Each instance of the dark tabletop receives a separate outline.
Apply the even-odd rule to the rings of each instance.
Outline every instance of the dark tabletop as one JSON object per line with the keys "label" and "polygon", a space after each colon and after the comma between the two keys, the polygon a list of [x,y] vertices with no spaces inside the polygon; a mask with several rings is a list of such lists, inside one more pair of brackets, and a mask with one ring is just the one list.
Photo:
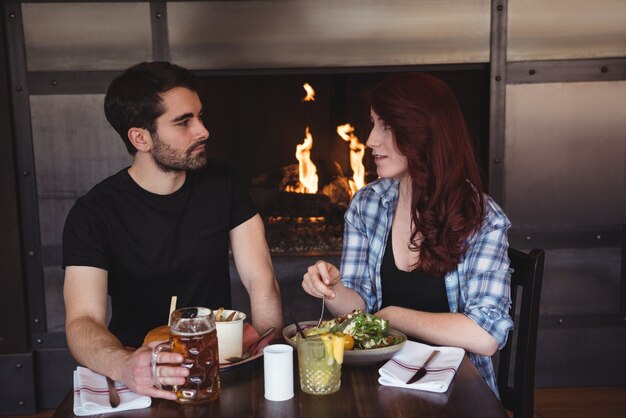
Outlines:
{"label": "dark tabletop", "polygon": [[[296,362],[294,362],[294,372],[295,396],[290,400],[279,402],[267,401],[264,397],[263,357],[255,361],[221,373],[221,397],[215,402],[198,406],[183,406],[171,401],[154,399],[150,408],[97,415],[103,417],[201,417],[240,418],[245,417],[284,418],[383,417],[478,417],[482,418],[506,417],[504,409],[466,356],[462,362],[448,391],[442,394],[399,388],[381,386],[378,382],[378,369],[382,364],[360,366],[342,365],[341,390],[334,394],[322,396],[304,394],[300,389]],[[52,418],[73,417],[73,399],[71,391],[56,411]]]}

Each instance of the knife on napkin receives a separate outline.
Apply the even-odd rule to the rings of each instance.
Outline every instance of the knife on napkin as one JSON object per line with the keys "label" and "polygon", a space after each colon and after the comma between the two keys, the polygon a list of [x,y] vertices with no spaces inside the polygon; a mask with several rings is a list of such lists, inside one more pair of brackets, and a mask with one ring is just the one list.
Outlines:
{"label": "knife on napkin", "polygon": [[118,393],[113,380],[107,376],[105,376],[108,388],[109,396],[109,401],[112,408],[116,408],[119,406],[120,402],[119,394]]}
{"label": "knife on napkin", "polygon": [[106,381],[106,377],[89,369],[79,366],[74,372],[73,380],[74,382],[74,391],[73,389],[74,400],[73,411],[76,416],[96,415],[145,408],[151,406],[151,398],[148,396],[140,395],[129,390],[130,389],[119,382],[114,383],[116,391],[120,401],[118,406],[114,409],[111,405],[109,394],[109,386]]}
{"label": "knife on napkin", "polygon": [[438,350],[434,350],[426,360],[422,366],[418,368],[414,375],[406,382],[406,384],[410,384],[414,383],[425,376],[427,373],[427,367],[433,359],[437,357],[437,355],[441,352]]}

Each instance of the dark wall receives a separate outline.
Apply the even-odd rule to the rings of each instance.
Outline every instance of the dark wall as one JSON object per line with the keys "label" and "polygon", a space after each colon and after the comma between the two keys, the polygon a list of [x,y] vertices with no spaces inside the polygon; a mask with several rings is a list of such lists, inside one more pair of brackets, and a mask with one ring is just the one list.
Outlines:
{"label": "dark wall", "polygon": [[17,190],[15,174],[15,159],[12,126],[11,128],[10,91],[8,72],[8,63],[5,30],[1,27],[0,34],[0,290],[0,319],[0,354],[26,352],[28,345],[25,305],[24,279],[22,265],[17,197]]}

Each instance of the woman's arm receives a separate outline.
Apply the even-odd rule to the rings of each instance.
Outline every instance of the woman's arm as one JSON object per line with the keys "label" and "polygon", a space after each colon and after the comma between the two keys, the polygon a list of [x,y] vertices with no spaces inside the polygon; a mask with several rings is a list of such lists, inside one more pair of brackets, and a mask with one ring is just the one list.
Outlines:
{"label": "woman's arm", "polygon": [[375,298],[373,294],[368,272],[368,244],[367,235],[359,211],[359,203],[362,197],[362,190],[353,199],[345,217],[342,259],[342,273],[333,265],[324,261],[319,261],[314,265],[310,266],[303,278],[302,287],[309,294],[316,297],[324,296],[327,300],[327,306],[332,315],[341,315],[357,309],[365,311]]}
{"label": "woman's arm", "polygon": [[496,340],[480,326],[462,313],[435,313],[425,312],[394,306],[390,306],[377,312],[376,315],[390,321],[390,326],[414,338],[436,345],[460,347],[466,350],[477,354],[489,356],[493,355],[498,347]]}

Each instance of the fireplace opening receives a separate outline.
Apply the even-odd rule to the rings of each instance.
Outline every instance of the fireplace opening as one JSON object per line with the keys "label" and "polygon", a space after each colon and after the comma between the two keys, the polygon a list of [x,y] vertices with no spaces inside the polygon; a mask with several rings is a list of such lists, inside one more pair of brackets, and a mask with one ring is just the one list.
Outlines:
{"label": "fireplace opening", "polygon": [[[365,93],[386,77],[390,72],[366,71],[360,68],[359,72],[334,74],[304,73],[293,74],[201,76],[201,93],[204,108],[205,122],[210,132],[208,151],[210,155],[227,159],[246,185],[265,223],[267,240],[273,255],[338,255],[341,251],[343,231],[343,216],[353,193],[360,187],[376,179],[376,168],[369,150],[364,147],[371,127]],[[488,178],[489,75],[488,68],[454,68],[429,72],[445,81],[455,93],[464,114],[475,144],[475,152],[486,182]],[[313,173],[315,179],[301,177]]]}

